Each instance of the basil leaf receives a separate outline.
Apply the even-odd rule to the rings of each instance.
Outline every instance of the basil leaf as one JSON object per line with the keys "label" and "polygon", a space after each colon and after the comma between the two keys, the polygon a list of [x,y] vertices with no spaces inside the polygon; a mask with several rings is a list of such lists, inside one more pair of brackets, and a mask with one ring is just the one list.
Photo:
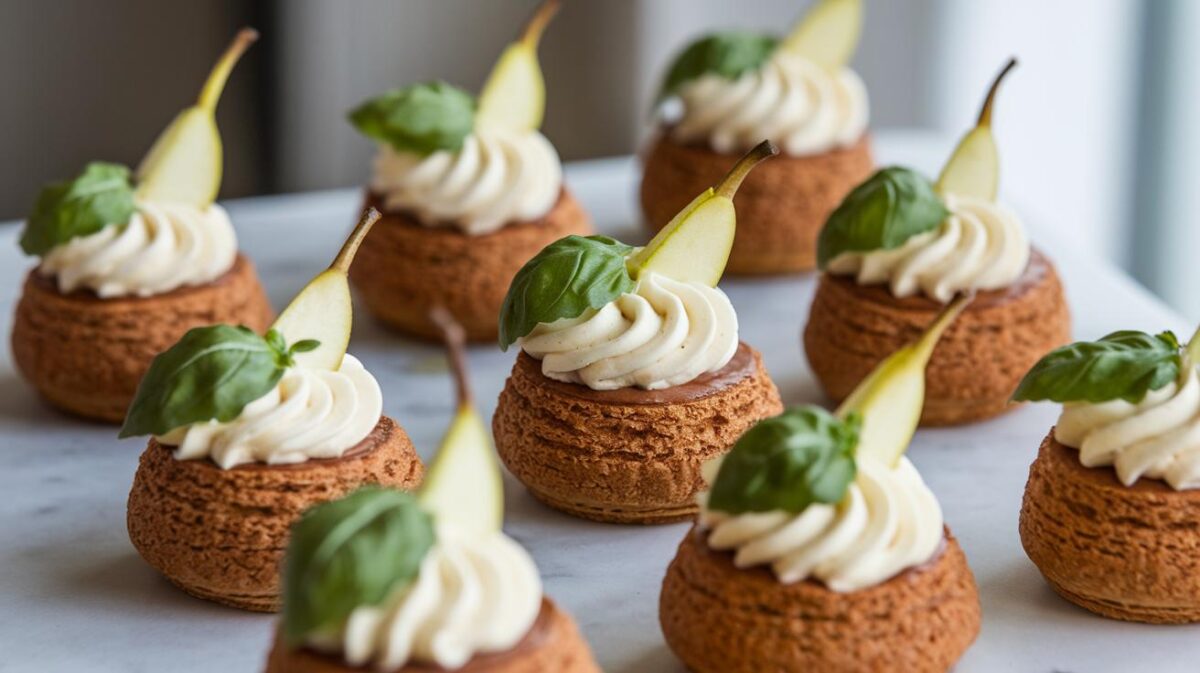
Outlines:
{"label": "basil leaf", "polygon": [[679,54],[668,70],[659,94],[660,101],[676,93],[686,83],[710,73],[729,79],[735,79],[747,71],[758,69],[776,49],[779,41],[775,36],[745,32],[728,32],[709,35],[692,43]]}
{"label": "basil leaf", "polygon": [[398,151],[427,155],[439,150],[456,151],[461,148],[466,137],[473,131],[476,100],[471,94],[443,82],[433,82],[397,89],[365,102],[349,113],[349,120],[364,135],[389,144]]}
{"label": "basil leaf", "polygon": [[626,268],[626,258],[634,248],[604,236],[583,237],[571,235],[552,243],[527,262],[514,277],[501,308],[499,330],[500,347],[505,350],[519,338],[529,334],[538,324],[579,317],[587,310],[601,307],[623,294],[632,290],[635,285]]}
{"label": "basil leaf", "polygon": [[285,637],[293,644],[298,644],[312,633],[337,629],[357,607],[379,605],[393,592],[417,576],[422,561],[436,540],[431,517],[421,509],[412,494],[369,485],[339,500],[321,504],[307,511],[291,530],[284,568],[282,624]]}
{"label": "basil leaf", "polygon": [[41,255],[74,238],[93,234],[110,225],[126,223],[134,213],[134,190],[131,183],[129,168],[116,164],[96,162],[87,165],[83,172],[73,180],[49,185],[40,192],[32,213],[28,218],[20,239],[20,247],[27,255]]}
{"label": "basil leaf", "polygon": [[1078,342],[1055,349],[1041,359],[1023,378],[1012,397],[1013,401],[1042,401],[1068,402],[1083,401],[1096,403],[1119,399],[1134,403],[1140,402],[1149,390],[1157,390],[1174,380],[1179,374],[1182,362],[1178,340],[1172,332],[1166,332],[1153,336],[1139,331],[1117,331],[1094,342]]}
{"label": "basil leaf", "polygon": [[855,452],[862,420],[855,413],[844,421],[815,406],[791,407],[779,415],[759,422],[740,438],[723,461],[709,494],[708,508],[733,514],[781,510],[798,514],[812,503],[836,503],[841,501],[856,474]]}
{"label": "basil leaf", "polygon": [[888,167],[878,171],[873,176],[850,192],[829,218],[820,234],[818,242],[818,265],[823,268],[841,253],[893,249],[900,246],[913,236],[936,229],[950,213],[928,179],[913,170],[902,167]]}
{"label": "basil leaf", "polygon": [[286,351],[280,351],[282,337],[274,336],[270,342],[247,328],[223,324],[191,329],[174,346],[155,357],[139,385],[119,436],[124,437],[150,434],[159,435],[192,423],[211,420],[226,422],[238,417],[246,405],[268,393],[279,381],[290,360]]}

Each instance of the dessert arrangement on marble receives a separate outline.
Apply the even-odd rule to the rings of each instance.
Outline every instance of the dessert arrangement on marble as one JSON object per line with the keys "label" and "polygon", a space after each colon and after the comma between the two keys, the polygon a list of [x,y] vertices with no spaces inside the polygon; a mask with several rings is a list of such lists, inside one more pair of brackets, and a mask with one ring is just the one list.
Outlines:
{"label": "dessert arrangement on marble", "polygon": [[1062,286],[1051,260],[1032,247],[1019,217],[998,201],[999,157],[991,126],[993,105],[1001,82],[1017,63],[1009,61],[990,87],[975,127],[965,135],[934,183],[912,169],[896,166],[882,169],[850,193],[825,224],[817,247],[821,273],[802,337],[812,371],[831,399],[842,400],[887,354],[914,336],[958,292],[977,292],[976,298],[942,340],[927,369],[928,392],[922,416],[922,425],[949,425],[976,422],[1011,409],[1010,395],[1025,372],[1045,352],[1069,341],[1070,319]]}
{"label": "dessert arrangement on marble", "polygon": [[351,335],[352,307],[347,273],[358,249],[380,215],[370,210],[356,228],[328,269],[317,275],[287,307],[264,336],[244,327],[221,324],[195,328],[154,360],[139,387],[121,431],[121,437],[150,435],[129,495],[127,520],[130,540],[144,559],[173,583],[194,596],[249,610],[274,611],[280,603],[279,567],[289,528],[306,509],[371,483],[409,489],[420,482],[424,468],[403,428],[382,413],[382,392],[374,377],[347,350]]}
{"label": "dessert arrangement on marble", "polygon": [[342,499],[318,505],[304,514],[292,531],[287,553],[282,620],[266,669],[268,673],[340,673],[369,669],[380,671],[486,671],[506,673],[599,673],[588,647],[570,616],[543,594],[538,568],[526,550],[501,531],[504,515],[502,478],[490,437],[470,393],[462,344],[464,331],[443,308],[431,317],[445,330],[458,388],[457,412],[421,487],[414,494],[378,487],[365,487]]}
{"label": "dessert arrangement on marble", "polygon": [[1200,330],[1182,347],[1171,331],[1153,335],[1136,331],[1118,331],[1091,342],[1078,342],[1049,352],[1030,370],[1013,395],[1019,401],[1054,401],[1064,405],[1057,422],[1043,441],[1030,471],[1020,515],[1020,537],[1027,554],[1056,592],[1073,603],[1108,618],[1151,623],[1200,622],[1200,539],[1196,523],[1200,518],[1200,420]]}
{"label": "dessert arrangement on marble", "polygon": [[523,263],[548,244],[566,235],[592,233],[591,220],[563,183],[560,160],[551,142],[539,132],[545,109],[545,85],[536,52],[543,32],[560,5],[557,0],[546,0],[532,17],[521,36],[503,52],[478,98],[444,82],[422,83],[385,93],[350,112],[350,120],[359,131],[380,144],[365,202],[384,213],[351,277],[368,310],[386,324],[413,335],[437,339],[439,331],[427,318],[432,307],[443,306],[457,318],[472,341],[491,341],[497,337],[497,317],[508,286]]}
{"label": "dessert arrangement on marble", "polygon": [[161,134],[133,175],[126,166],[105,162],[90,162],[76,178],[47,186],[39,195],[19,239],[22,250],[40,261],[26,278],[13,322],[12,353],[17,369],[47,402],[74,414],[112,423],[120,422],[150,361],[194,327],[223,322],[264,329],[273,315],[252,263],[238,252],[236,235],[226,211],[215,202],[222,180],[222,145],[214,115],[222,90],[238,58],[258,38],[254,30],[241,31],[209,75],[196,104],[180,113]]}
{"label": "dessert arrangement on marble", "polygon": [[566,237],[546,247],[520,270],[510,288],[500,313],[500,346],[505,349],[516,344],[521,350],[492,417],[497,449],[509,471],[541,502],[576,516],[615,523],[663,523],[690,518],[696,511],[694,496],[701,484],[700,465],[725,452],[750,425],[783,409],[779,395],[757,352],[739,339],[736,311],[718,287],[735,239],[737,221],[733,196],[756,165],[778,152],[765,140],[741,159],[715,187],[707,187],[644,247],[637,249],[606,237]]}
{"label": "dessert arrangement on marble", "polygon": [[[861,0],[819,0],[786,38],[725,32],[691,43],[669,68],[660,97],[675,100],[646,157],[640,197],[653,237],[642,248],[592,233],[589,217],[566,188],[557,151],[540,131],[546,94],[537,47],[560,2],[546,0],[500,57],[478,98],[443,82],[415,84],[363,103],[349,115],[354,127],[380,144],[360,220],[329,265],[276,318],[220,204],[222,145],[213,113],[228,76],[257,33],[244,29],[214,67],[197,101],[165,129],[135,174],[116,164],[90,163],[76,179],[43,189],[20,237],[21,249],[40,260],[25,280],[12,334],[14,360],[26,379],[52,405],[91,419],[122,422],[120,438],[148,436],[127,501],[128,538],[144,561],[188,594],[240,609],[281,613],[265,667],[268,673],[470,671],[591,673],[600,670],[574,619],[544,594],[539,568],[521,543],[506,534],[502,463],[537,501],[574,517],[624,525],[694,521],[664,572],[658,614],[666,646],[691,671],[948,671],[978,638],[982,616],[975,578],[934,494],[906,454],[920,426],[975,423],[1026,402],[1055,401],[1064,406],[1030,470],[1018,530],[1026,553],[1058,595],[1106,618],[1153,623],[1200,622],[1200,331],[1184,346],[1173,335],[1123,331],[1070,345],[1070,316],[1055,266],[1031,244],[1020,218],[997,199],[1001,164],[991,122],[998,92],[1015,60],[994,78],[978,116],[935,181],[901,165],[873,169],[865,85],[849,67],[864,15]],[[354,310],[351,285],[374,318],[411,336],[444,340],[457,390],[456,412],[427,472],[402,425],[384,414],[384,390],[350,350]],[[726,272],[753,275],[801,271],[820,267],[802,343],[814,376],[836,407],[786,406],[758,351],[742,339],[737,310],[719,284]],[[493,340],[518,351],[489,427],[470,394],[464,342]]]}
{"label": "dessert arrangement on marble", "polygon": [[744,152],[766,138],[781,147],[781,156],[755,173],[739,193],[736,202],[741,218],[738,236],[729,259],[730,274],[775,274],[810,270],[817,264],[816,243],[822,224],[853,186],[867,178],[874,166],[868,134],[868,95],[861,78],[847,66],[857,47],[862,21],[862,0],[827,0],[816,3],[785,39],[742,31],[711,34],[685,47],[665,74],[658,100],[677,99],[683,110],[677,115],[667,115],[646,154],[640,197],[646,225],[657,232],[697,193],[715,183]]}

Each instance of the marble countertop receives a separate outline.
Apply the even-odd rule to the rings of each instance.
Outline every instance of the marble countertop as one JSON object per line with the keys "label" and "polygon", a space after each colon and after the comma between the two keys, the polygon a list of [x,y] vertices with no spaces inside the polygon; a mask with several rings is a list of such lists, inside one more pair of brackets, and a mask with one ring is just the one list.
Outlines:
{"label": "marble countertop", "polygon": [[[261,671],[275,619],[217,606],[180,593],[140,560],[126,537],[125,502],[143,441],[117,441],[114,428],[75,420],[47,408],[17,376],[6,347],[0,358],[0,671],[225,671],[233,673]],[[1019,546],[1017,518],[1028,465],[1057,412],[1053,405],[1027,406],[999,419],[964,428],[920,430],[909,453],[942,503],[948,521],[963,545],[980,586],[984,615],[982,635],[955,670],[965,673],[1022,672],[1195,671],[1200,660],[1200,627],[1135,625],[1100,619],[1061,600],[1047,587]],[[507,530],[534,553],[549,593],[575,616],[604,669],[612,673],[651,673],[683,671],[663,643],[656,618],[661,577],[687,526],[625,527],[579,521],[540,506],[507,476]],[[329,258],[355,217],[360,198],[355,189],[233,201],[227,204],[245,250],[257,263],[276,308],[286,302]],[[1066,284],[1078,338],[1094,338],[1116,328],[1192,330],[1180,318],[1112,265],[1075,254],[1068,242],[1084,225],[1025,212],[1035,241],[1056,260]],[[405,426],[423,456],[428,457],[453,415],[453,394],[441,348],[395,337],[359,313],[351,349],[379,379],[385,394],[385,412]],[[760,349],[786,403],[825,403],[808,370],[799,337],[814,287],[813,276],[748,281],[731,279],[721,283],[739,312],[743,339]],[[571,164],[567,179],[603,232],[639,241],[635,202],[636,164],[629,158]],[[879,133],[877,150],[882,163],[900,162],[935,171],[951,141],[920,133]],[[0,227],[0,332],[7,337],[21,277],[30,264],[17,251],[15,226]],[[481,411],[489,415],[514,358],[491,347],[475,347],[469,356]]]}

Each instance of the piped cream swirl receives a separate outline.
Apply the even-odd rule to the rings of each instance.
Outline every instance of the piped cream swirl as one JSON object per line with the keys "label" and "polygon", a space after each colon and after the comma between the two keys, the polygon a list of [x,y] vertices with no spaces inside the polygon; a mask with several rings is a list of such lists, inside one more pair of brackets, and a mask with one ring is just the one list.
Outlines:
{"label": "piped cream swirl", "polygon": [[386,144],[381,146],[375,161],[371,189],[382,198],[386,209],[411,211],[425,226],[450,226],[472,235],[488,234],[511,222],[534,220],[546,215],[557,201],[562,187],[562,167],[555,149],[543,135],[535,131],[522,134],[490,129],[476,129],[457,151],[437,151],[427,156],[398,151]]}
{"label": "piped cream swirl", "polygon": [[59,290],[64,293],[83,288],[91,289],[101,298],[132,296],[146,297],[165,293],[183,287],[211,282],[231,269],[237,256],[237,239],[231,222],[225,210],[216,203],[204,208],[178,203],[155,203],[139,201],[132,217],[124,225],[110,225],[92,234],[75,238],[55,247],[43,256],[39,269],[42,274],[55,277]]}
{"label": "piped cream swirl", "polygon": [[337,372],[291,366],[271,391],[247,405],[236,419],[227,422],[211,421],[195,423],[173,430],[157,438],[163,445],[176,447],[174,457],[181,460],[209,458],[224,470],[245,463],[285,464],[339,457],[367,437],[379,421],[382,413],[382,395],[378,383],[356,358],[347,354]]}
{"label": "piped cream swirl", "polygon": [[423,561],[416,579],[378,606],[360,606],[353,611],[339,634],[315,638],[311,645],[326,652],[339,652],[350,666],[370,666],[383,671],[394,671],[413,661],[453,670],[465,665],[474,655],[506,651],[517,645],[533,626],[541,609],[542,594],[541,581],[534,561],[522,547],[500,532],[484,536],[466,535],[439,525],[436,542]]}
{"label": "piped cream swirl", "polygon": [[1163,480],[1175,490],[1200,489],[1200,381],[1193,366],[1180,386],[1175,382],[1150,392],[1138,403],[1115,400],[1099,403],[1075,402],[1065,404],[1055,429],[1055,437],[1061,444],[1078,449],[1081,464],[1087,467],[1113,466],[1120,481],[1129,487],[1143,477]]}
{"label": "piped cream swirl", "polygon": [[860,285],[886,283],[897,298],[921,294],[945,304],[958,293],[974,290],[992,290],[1007,287],[1019,279],[1028,265],[1031,249],[1024,227],[1016,215],[1002,205],[976,198],[948,195],[944,200],[951,213],[936,230],[913,236],[896,249],[844,253],[830,261],[826,270],[837,275],[852,275]]}
{"label": "piped cream swirl", "polygon": [[589,311],[578,318],[540,324],[519,343],[524,351],[541,362],[543,374],[551,379],[585,385],[595,390],[609,390],[632,386],[652,390],[684,384],[706,373],[718,371],[730,361],[738,348],[737,316],[728,298],[721,290],[698,283],[682,283],[652,272],[641,277],[634,292],[624,294],[597,310]]}
{"label": "piped cream swirl", "polygon": [[708,509],[705,495],[701,495],[701,525],[709,529],[707,542],[712,549],[734,551],[734,564],[741,569],[768,564],[780,582],[787,584],[813,577],[835,592],[851,592],[875,586],[908,569],[928,562],[940,549],[944,534],[941,507],[910,461],[903,457],[894,469],[870,460],[859,460],[857,475],[842,501],[835,505],[813,504],[798,514],[779,511],[733,515]]}
{"label": "piped cream swirl", "polygon": [[749,149],[766,139],[772,140],[790,155],[803,156],[851,146],[866,133],[869,117],[868,95],[862,80],[849,67],[830,71],[800,56],[780,49],[757,70],[747,72],[733,80],[714,74],[704,75],[682,86],[679,93],[683,106],[682,116],[674,125],[672,136],[682,142],[705,141],[718,152],[727,153]]}

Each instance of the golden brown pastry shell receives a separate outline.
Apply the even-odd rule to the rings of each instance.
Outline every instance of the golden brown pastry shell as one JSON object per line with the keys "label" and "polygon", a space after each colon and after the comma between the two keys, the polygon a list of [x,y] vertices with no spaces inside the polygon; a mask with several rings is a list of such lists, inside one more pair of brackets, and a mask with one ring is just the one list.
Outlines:
{"label": "golden brown pastry shell", "polygon": [[[1002,290],[981,292],[942,336],[926,368],[926,396],[921,422],[922,426],[962,425],[994,416],[1014,407],[1008,400],[1025,373],[1047,352],[1070,341],[1070,317],[1061,283],[1053,264],[1036,249],[1024,274],[1013,286]],[[840,402],[888,355],[917,339],[942,310],[944,305],[922,296],[895,299],[885,285],[858,285],[853,278],[822,273],[802,338],[811,369],[829,397]]]}
{"label": "golden brown pastry shell", "polygon": [[1078,452],[1055,441],[1053,430],[1043,441],[1030,471],[1020,515],[1019,530],[1024,550],[1054,590],[1069,601],[1104,617],[1154,624],[1200,622],[1200,490],[1176,491],[1160,480],[1142,479],[1128,488],[1119,482],[1112,467],[1087,468],[1080,463]]}
{"label": "golden brown pastry shell", "polygon": [[764,368],[759,353],[743,343],[724,370],[664,391],[621,390],[596,392],[584,386],[555,381],[542,375],[539,362],[522,351],[502,392],[493,419],[493,431],[499,455],[511,473],[538,499],[557,509],[582,518],[615,523],[658,524],[688,519],[696,513],[695,495],[703,484],[699,469],[706,460],[726,452],[752,424],[783,411],[778,391]]}
{"label": "golden brown pastry shell", "polygon": [[[600,673],[588,646],[570,616],[561,610],[549,598],[543,598],[542,609],[526,637],[508,652],[478,655],[462,667],[453,670],[457,673]],[[291,649],[286,646],[278,632],[268,658],[266,673],[352,673],[376,670],[370,667],[351,667],[334,657],[303,648]],[[440,667],[420,664],[408,664],[394,673],[436,673],[448,670]]]}
{"label": "golden brown pastry shell", "polygon": [[385,324],[409,335],[440,341],[441,331],[428,318],[431,307],[442,304],[454,315],[472,341],[493,341],[497,338],[500,309],[511,282],[524,263],[554,241],[572,234],[587,235],[593,233],[590,219],[577,200],[564,188],[555,206],[539,220],[511,223],[490,234],[471,236],[451,227],[425,227],[409,213],[385,211],[380,196],[367,191],[365,207],[375,207],[383,213],[360,249],[349,276],[369,312]]}
{"label": "golden brown pastry shell", "polygon": [[695,673],[760,673],[764,671],[820,671],[824,673],[945,673],[955,664],[979,634],[981,618],[978,591],[965,557],[956,539],[947,531],[944,547],[936,558],[876,586],[850,593],[837,593],[812,580],[782,585],[766,566],[740,570],[732,564],[732,553],[710,550],[705,532],[693,527],[681,543],[664,579],[660,601],[660,623],[668,646]]}
{"label": "golden brown pastry shell", "polygon": [[229,271],[209,284],[182,288],[158,296],[102,299],[89,291],[59,292],[53,279],[42,276],[35,268],[27,275],[15,315],[11,340],[14,362],[24,378],[53,406],[77,415],[106,422],[121,422],[142,378],[154,357],[174,344],[191,328],[219,323],[242,324],[262,334],[271,323],[273,314],[252,262],[240,254]]}
{"label": "golden brown pastry shell", "polygon": [[[758,165],[746,178],[734,198],[737,215],[737,232],[726,271],[733,274],[752,275],[789,273],[812,270],[816,265],[816,244],[819,233],[828,217],[854,187],[867,179],[874,169],[869,136],[865,135],[852,146],[809,156],[778,155]],[[640,198],[645,223],[653,231],[659,230],[696,197],[709,188],[717,185],[743,153],[723,154],[701,144],[682,144],[672,139],[669,127],[658,133],[645,156]]]}
{"label": "golden brown pastry shell", "polygon": [[385,415],[366,438],[342,457],[287,465],[246,464],[223,470],[209,459],[176,460],[171,449],[151,439],[140,460],[128,501],[127,524],[131,542],[144,559],[173,583],[194,596],[250,611],[276,611],[279,605],[280,567],[291,525],[311,506],[338,498],[370,483],[409,490],[419,485],[424,468],[403,428]]}

